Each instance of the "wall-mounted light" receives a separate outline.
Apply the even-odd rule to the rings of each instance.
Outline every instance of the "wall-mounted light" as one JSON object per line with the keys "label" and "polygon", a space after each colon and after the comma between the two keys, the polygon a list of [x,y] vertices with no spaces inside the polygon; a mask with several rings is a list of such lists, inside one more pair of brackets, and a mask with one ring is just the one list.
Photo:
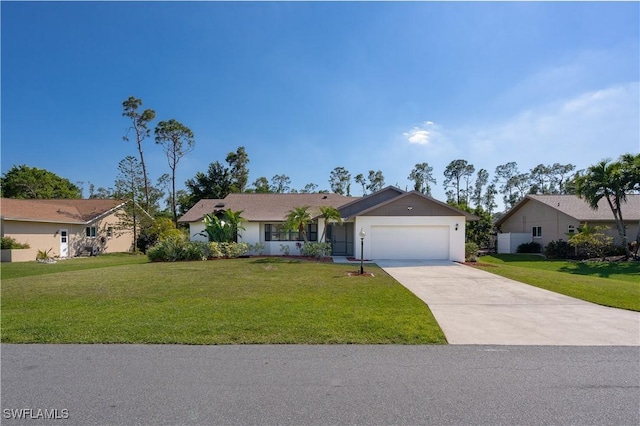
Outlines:
{"label": "wall-mounted light", "polygon": [[54,236],[58,236],[59,232],[59,230],[55,230]]}
{"label": "wall-mounted light", "polygon": [[414,208],[412,206],[408,206],[407,209],[408,210],[410,211]]}
{"label": "wall-mounted light", "polygon": [[457,231],[459,227],[459,225],[457,222],[455,225],[455,230]]}

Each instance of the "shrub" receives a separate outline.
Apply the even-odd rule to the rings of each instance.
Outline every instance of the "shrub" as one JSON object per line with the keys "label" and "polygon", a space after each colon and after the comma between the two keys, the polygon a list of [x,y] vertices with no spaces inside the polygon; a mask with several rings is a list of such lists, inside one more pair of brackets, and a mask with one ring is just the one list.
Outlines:
{"label": "shrub", "polygon": [[469,242],[465,244],[465,260],[469,262],[476,262],[478,257],[478,245],[473,242]]}
{"label": "shrub", "polygon": [[226,242],[209,242],[208,245],[208,256],[214,258],[236,258],[246,254],[249,250],[250,246],[246,243]]}
{"label": "shrub", "polygon": [[524,243],[518,246],[517,249],[517,253],[540,253],[542,252],[542,248],[540,244],[536,242],[531,242],[527,243]]}
{"label": "shrub", "polygon": [[52,256],[51,258],[50,254],[53,249],[53,248],[48,249],[50,250],[38,250],[36,256],[36,261],[40,263],[56,263],[56,261]]}
{"label": "shrub", "polygon": [[602,226],[590,226],[586,223],[581,227],[579,229],[579,233],[572,235],[569,239],[569,244],[577,248],[580,255],[589,258],[595,257],[604,258],[610,250],[613,241],[613,237],[606,235],[603,231],[607,228]]}
{"label": "shrub", "polygon": [[151,223],[141,227],[140,233],[138,236],[136,244],[137,248],[144,253],[151,247],[155,245],[159,241],[166,238],[176,237],[181,237],[184,233],[184,232],[176,228],[174,222],[169,218],[161,217],[156,219]]}
{"label": "shrub", "polygon": [[1,249],[26,249],[30,248],[29,244],[23,243],[18,243],[14,238],[10,237],[2,237],[1,240]]}
{"label": "shrub", "polygon": [[209,242],[208,245],[208,257],[211,258],[220,258],[224,257],[224,255],[218,242]]}
{"label": "shrub", "polygon": [[147,255],[150,261],[155,262],[171,262],[185,260],[206,260],[209,253],[209,248],[207,243],[196,241],[186,241],[184,237],[180,236],[175,236],[162,239],[155,245],[147,250]]}
{"label": "shrub", "polygon": [[188,241],[185,245],[182,252],[182,258],[179,260],[206,260],[208,256],[208,244],[204,242],[198,241]]}
{"label": "shrub", "polygon": [[234,258],[242,256],[246,254],[249,250],[249,243],[244,243],[232,242],[227,244],[227,257]]}
{"label": "shrub", "polygon": [[282,255],[286,256],[290,255],[290,249],[289,245],[285,244],[280,244],[280,251],[284,254]]}
{"label": "shrub", "polygon": [[301,250],[301,255],[310,257],[321,258],[327,257],[331,251],[331,243],[307,243],[302,246]]}
{"label": "shrub", "polygon": [[609,245],[605,250],[605,255],[608,256],[622,256],[626,254],[626,252],[624,246],[620,245]]}
{"label": "shrub", "polygon": [[544,252],[545,256],[551,259],[566,259],[574,257],[574,251],[570,244],[567,241],[559,240],[557,241],[552,241],[545,247]]}
{"label": "shrub", "polygon": [[265,244],[259,242],[248,246],[249,248],[249,250],[248,251],[253,253],[257,255],[262,255],[263,252],[265,247]]}
{"label": "shrub", "polygon": [[234,242],[238,236],[238,230],[246,230],[240,223],[244,220],[241,216],[243,211],[234,212],[229,208],[220,215],[213,213],[206,214],[203,220],[205,224],[205,230],[198,234],[208,238],[209,242]]}

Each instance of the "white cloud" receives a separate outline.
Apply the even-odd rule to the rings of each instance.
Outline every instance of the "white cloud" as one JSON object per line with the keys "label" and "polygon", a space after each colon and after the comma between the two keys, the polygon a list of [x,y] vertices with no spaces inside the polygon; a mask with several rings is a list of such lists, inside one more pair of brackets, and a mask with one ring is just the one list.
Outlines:
{"label": "white cloud", "polygon": [[415,144],[420,144],[424,145],[429,143],[429,138],[430,134],[429,131],[415,127],[411,131],[402,134],[407,138],[410,143]]}
{"label": "white cloud", "polygon": [[640,149],[640,109],[639,100],[640,86],[638,81],[583,93],[579,95],[525,110],[503,121],[490,124],[483,128],[465,131],[469,145],[469,160],[479,165],[483,163],[491,163],[491,167],[509,161],[516,161],[523,172],[540,163],[546,164],[556,162],[576,164],[580,168],[585,167],[603,158],[615,158],[626,152],[637,153]]}
{"label": "white cloud", "polygon": [[434,136],[437,134],[437,129],[435,123],[431,121],[425,121],[422,126],[416,127],[407,132],[404,132],[403,135],[411,144],[426,145],[433,141]]}

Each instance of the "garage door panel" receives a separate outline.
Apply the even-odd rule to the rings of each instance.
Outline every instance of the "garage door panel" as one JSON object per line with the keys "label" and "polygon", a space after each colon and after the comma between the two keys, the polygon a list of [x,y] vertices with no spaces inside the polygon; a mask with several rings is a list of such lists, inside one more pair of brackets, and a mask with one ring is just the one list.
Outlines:
{"label": "garage door panel", "polygon": [[371,226],[371,251],[373,259],[449,259],[449,226]]}

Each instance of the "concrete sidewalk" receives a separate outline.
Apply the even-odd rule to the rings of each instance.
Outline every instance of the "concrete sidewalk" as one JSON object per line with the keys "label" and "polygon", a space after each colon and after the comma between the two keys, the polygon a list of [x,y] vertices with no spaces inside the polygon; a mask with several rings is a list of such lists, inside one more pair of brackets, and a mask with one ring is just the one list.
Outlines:
{"label": "concrete sidewalk", "polygon": [[424,301],[428,305],[444,332],[450,344],[544,345],[602,346],[607,345],[640,346],[640,313],[601,306],[518,282],[480,270],[448,261],[409,261],[381,260],[376,262],[380,267]]}

